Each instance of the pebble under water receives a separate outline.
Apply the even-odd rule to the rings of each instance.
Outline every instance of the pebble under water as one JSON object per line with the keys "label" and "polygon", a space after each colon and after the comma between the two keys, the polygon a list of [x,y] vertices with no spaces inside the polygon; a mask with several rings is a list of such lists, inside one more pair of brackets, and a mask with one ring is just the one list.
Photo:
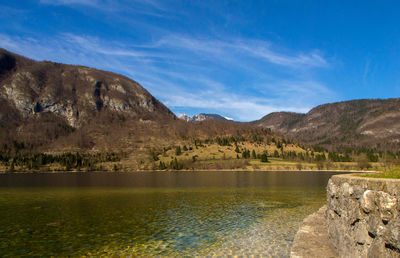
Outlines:
{"label": "pebble under water", "polygon": [[173,256],[197,256],[254,255],[287,257],[295,234],[303,219],[309,214],[317,210],[325,201],[325,187],[272,187],[212,188],[102,188],[91,187],[71,188],[36,188],[0,188],[0,256],[73,256],[92,255]]}

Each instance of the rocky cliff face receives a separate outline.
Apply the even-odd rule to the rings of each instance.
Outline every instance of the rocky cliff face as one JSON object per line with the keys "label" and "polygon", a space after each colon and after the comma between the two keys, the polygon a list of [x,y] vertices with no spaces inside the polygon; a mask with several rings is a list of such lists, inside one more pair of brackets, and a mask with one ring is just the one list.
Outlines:
{"label": "rocky cliff face", "polygon": [[343,145],[357,145],[381,143],[400,143],[400,99],[392,99],[380,100],[366,99],[364,100],[356,100],[322,105],[312,109],[306,114],[291,113],[285,112],[272,113],[257,121],[251,123],[255,125],[264,127],[268,127],[275,131],[298,139],[303,142],[328,146]]}
{"label": "rocky cliff face", "polygon": [[146,117],[150,119],[169,118],[174,118],[172,112],[152,96],[142,87],[138,83],[123,76],[112,73],[84,67],[47,62],[36,62],[0,49],[0,102],[8,104],[6,109],[0,110],[0,118],[7,116],[11,109],[23,119],[30,117],[38,117],[42,113],[50,113],[62,117],[71,127],[79,127],[101,112],[114,112],[128,117]]}

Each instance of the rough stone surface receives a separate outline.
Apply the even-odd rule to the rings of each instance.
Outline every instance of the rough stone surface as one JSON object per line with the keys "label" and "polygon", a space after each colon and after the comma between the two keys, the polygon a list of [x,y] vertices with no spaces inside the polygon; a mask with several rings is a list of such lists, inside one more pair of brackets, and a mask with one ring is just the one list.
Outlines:
{"label": "rough stone surface", "polygon": [[399,216],[400,184],[400,180],[392,179],[367,178],[350,175],[335,175],[329,180],[327,188],[327,205],[326,216],[329,241],[337,251],[340,257],[400,257],[400,220]]}
{"label": "rough stone surface", "polygon": [[327,230],[326,220],[325,216],[326,212],[326,206],[324,206],[316,212],[310,215],[304,220],[302,225],[300,229],[297,233],[295,237],[291,251],[290,257],[296,258],[305,257],[324,257],[328,258],[333,257],[338,257],[336,250],[329,244]]}

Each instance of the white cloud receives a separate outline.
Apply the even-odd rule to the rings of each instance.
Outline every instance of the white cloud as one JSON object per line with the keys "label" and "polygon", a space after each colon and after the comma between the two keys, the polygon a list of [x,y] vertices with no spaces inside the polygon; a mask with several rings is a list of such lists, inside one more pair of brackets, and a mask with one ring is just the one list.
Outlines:
{"label": "white cloud", "polygon": [[307,112],[311,107],[306,107],[292,106],[283,104],[279,104],[274,100],[267,101],[269,100],[252,97],[246,97],[239,95],[231,94],[227,97],[223,97],[218,95],[202,97],[192,94],[168,96],[168,100],[165,101],[165,105],[173,107],[187,107],[189,106],[194,108],[218,110],[222,114],[232,114],[235,120],[244,121],[251,121],[256,120],[272,112],[282,111]]}
{"label": "white cloud", "polygon": [[161,1],[155,0],[131,0],[127,1],[107,0],[40,0],[41,5],[42,4],[58,6],[65,6],[85,11],[84,7],[89,7],[94,8],[105,13],[112,14],[116,16],[121,15],[123,12],[132,14],[133,13],[151,16],[166,18],[171,18],[171,16],[166,14],[172,11]]}
{"label": "white cloud", "polygon": [[170,48],[178,48],[187,50],[196,53],[205,54],[203,53],[218,55],[223,58],[228,56],[232,57],[239,52],[243,54],[251,54],[253,57],[265,60],[271,63],[283,66],[296,67],[311,66],[320,67],[324,67],[328,66],[328,62],[315,50],[307,54],[301,53],[294,55],[287,55],[274,50],[273,49],[273,45],[269,42],[257,40],[240,39],[224,40],[217,40],[213,39],[209,40],[205,39],[199,39],[177,35],[170,35],[163,38],[151,47],[155,47],[166,46]]}
{"label": "white cloud", "polygon": [[72,5],[76,4],[81,5],[95,6],[99,6],[100,2],[99,0],[40,0],[40,3],[44,4],[55,5]]}
{"label": "white cloud", "polygon": [[[94,37],[78,35],[70,33],[62,33],[51,38],[31,39],[0,34],[0,46],[35,59],[46,60],[83,65],[125,74],[138,82],[169,107],[195,108],[211,110],[232,117],[236,120],[246,121],[258,119],[273,111],[287,111],[306,112],[313,106],[335,98],[335,93],[322,83],[311,76],[307,76],[307,72],[315,67],[325,67],[329,63],[315,51],[309,53],[287,54],[274,51],[271,43],[246,39],[223,40],[217,39],[208,40],[174,35],[163,37],[157,40],[138,44],[115,42]],[[243,81],[232,80],[238,78]]]}
{"label": "white cloud", "polygon": [[247,45],[241,45],[240,47],[244,50],[260,58],[263,58],[272,63],[284,66],[300,66],[304,65],[320,67],[327,66],[328,64],[326,60],[318,54],[314,52],[315,53],[304,54],[300,54],[292,56],[285,55],[277,52],[272,51],[270,47],[257,46]]}

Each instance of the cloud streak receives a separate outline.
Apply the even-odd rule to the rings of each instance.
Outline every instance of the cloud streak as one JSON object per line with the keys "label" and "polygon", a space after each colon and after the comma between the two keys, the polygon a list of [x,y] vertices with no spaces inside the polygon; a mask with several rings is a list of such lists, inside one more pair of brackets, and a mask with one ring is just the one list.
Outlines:
{"label": "cloud streak", "polygon": [[40,3],[44,4],[53,5],[77,5],[84,5],[94,7],[98,7],[101,5],[101,1],[97,0],[40,0]]}
{"label": "cloud streak", "polygon": [[242,121],[256,120],[273,111],[287,111],[306,112],[314,105],[331,99],[335,94],[322,83],[306,73],[316,68],[326,68],[330,64],[316,50],[309,53],[286,54],[274,50],[273,43],[241,38],[224,40],[199,38],[180,35],[161,36],[155,40],[141,43],[111,41],[91,36],[84,36],[71,33],[60,33],[54,37],[42,39],[25,38],[0,34],[0,46],[38,60],[48,60],[88,66],[124,74],[137,81],[174,111],[188,109],[217,113]]}
{"label": "cloud streak", "polygon": [[238,39],[224,40],[216,40],[198,39],[191,37],[187,37],[179,35],[174,35],[172,36],[164,37],[152,46],[156,48],[163,46],[170,48],[178,48],[200,54],[205,54],[203,53],[219,55],[223,57],[237,53],[251,55],[255,58],[258,58],[274,64],[291,67],[298,67],[306,65],[309,66],[322,67],[326,67],[330,64],[316,51],[308,54],[301,53],[293,56],[283,54],[273,49],[270,42],[255,40]]}

